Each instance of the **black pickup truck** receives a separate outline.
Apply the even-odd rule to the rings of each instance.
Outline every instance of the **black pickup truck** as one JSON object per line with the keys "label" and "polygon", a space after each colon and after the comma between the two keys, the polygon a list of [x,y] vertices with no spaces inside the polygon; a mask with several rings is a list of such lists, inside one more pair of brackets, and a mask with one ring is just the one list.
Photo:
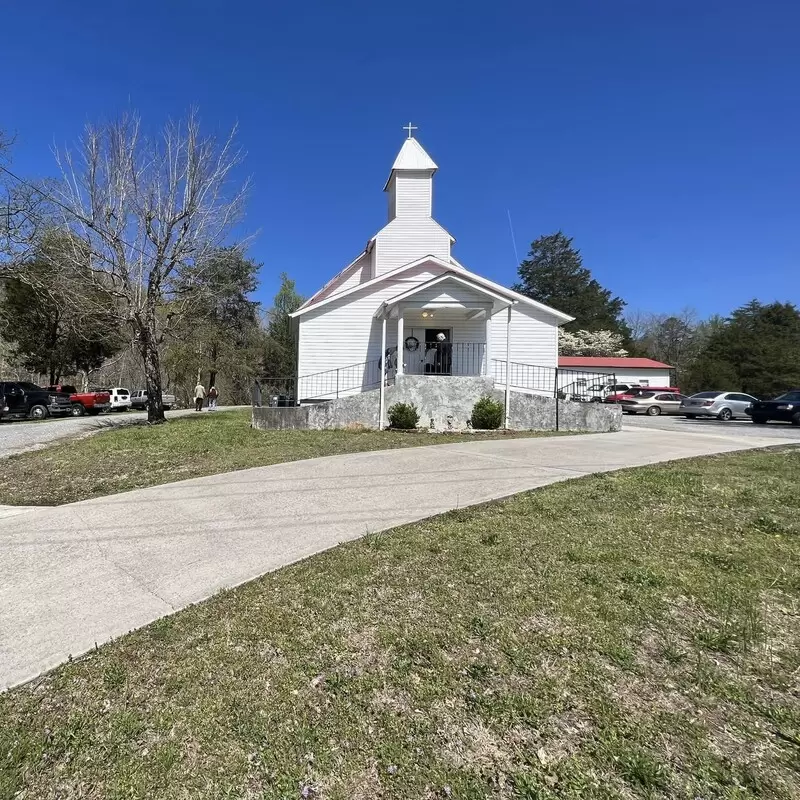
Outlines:
{"label": "black pickup truck", "polygon": [[0,385],[0,420],[9,419],[29,419],[40,420],[52,416],[60,416],[70,414],[72,408],[69,395],[46,390],[30,382],[2,381]]}
{"label": "black pickup truck", "polygon": [[757,424],[764,424],[771,420],[790,422],[795,425],[800,425],[800,389],[794,389],[772,400],[755,402],[745,409],[745,413],[751,416],[753,422]]}

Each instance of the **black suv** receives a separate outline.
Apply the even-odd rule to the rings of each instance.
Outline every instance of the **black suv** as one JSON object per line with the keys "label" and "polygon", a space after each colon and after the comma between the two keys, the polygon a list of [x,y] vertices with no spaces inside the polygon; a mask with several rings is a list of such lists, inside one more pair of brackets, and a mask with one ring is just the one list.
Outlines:
{"label": "black suv", "polygon": [[29,382],[20,382],[2,381],[0,385],[0,419],[29,419],[40,420],[52,416],[66,415],[71,413],[71,404],[69,395],[49,391]]}

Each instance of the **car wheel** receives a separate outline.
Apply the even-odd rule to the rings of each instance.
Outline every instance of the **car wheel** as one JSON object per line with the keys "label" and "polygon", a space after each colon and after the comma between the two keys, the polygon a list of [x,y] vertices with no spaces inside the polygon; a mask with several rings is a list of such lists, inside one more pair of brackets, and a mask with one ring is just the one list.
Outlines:
{"label": "car wheel", "polygon": [[46,407],[42,405],[35,405],[31,407],[28,415],[30,419],[35,420],[42,420],[48,418],[48,411]]}
{"label": "car wheel", "polygon": [[656,405],[651,405],[653,406],[649,406],[646,412],[648,416],[659,416],[662,412],[660,407]]}
{"label": "car wheel", "polygon": [[697,415],[691,414],[686,414],[685,417],[686,419],[693,420],[697,418]]}
{"label": "car wheel", "polygon": [[84,415],[85,411],[84,407],[79,403],[73,403],[71,407],[71,416],[75,417],[79,417]]}
{"label": "car wheel", "polygon": [[762,416],[753,416],[752,419],[753,423],[762,425],[767,423],[767,418]]}
{"label": "car wheel", "polygon": [[724,408],[717,414],[717,419],[724,421],[729,421],[732,419],[733,415],[730,409]]}
{"label": "car wheel", "polygon": [[792,417],[791,420],[792,424],[796,426],[800,426],[800,412],[796,412]]}

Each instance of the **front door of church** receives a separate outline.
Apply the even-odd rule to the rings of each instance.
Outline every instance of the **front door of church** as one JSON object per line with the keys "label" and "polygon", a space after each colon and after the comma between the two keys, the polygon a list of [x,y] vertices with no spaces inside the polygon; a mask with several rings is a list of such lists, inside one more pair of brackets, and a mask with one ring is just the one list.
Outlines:
{"label": "front door of church", "polygon": [[450,329],[425,329],[425,374],[448,375],[452,374],[452,344],[450,338]]}

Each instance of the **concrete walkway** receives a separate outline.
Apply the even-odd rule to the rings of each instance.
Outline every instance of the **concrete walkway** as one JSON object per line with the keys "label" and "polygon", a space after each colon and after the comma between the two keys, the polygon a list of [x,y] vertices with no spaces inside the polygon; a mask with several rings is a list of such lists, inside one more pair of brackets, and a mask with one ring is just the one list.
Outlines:
{"label": "concrete walkway", "polygon": [[716,433],[671,434],[662,430],[628,430],[619,433],[569,437],[485,441],[328,457],[201,478],[48,509],[33,509],[0,520],[0,688],[20,683],[103,642],[234,585],[346,541],[419,518],[582,475],[674,459],[772,445],[776,440]]}

